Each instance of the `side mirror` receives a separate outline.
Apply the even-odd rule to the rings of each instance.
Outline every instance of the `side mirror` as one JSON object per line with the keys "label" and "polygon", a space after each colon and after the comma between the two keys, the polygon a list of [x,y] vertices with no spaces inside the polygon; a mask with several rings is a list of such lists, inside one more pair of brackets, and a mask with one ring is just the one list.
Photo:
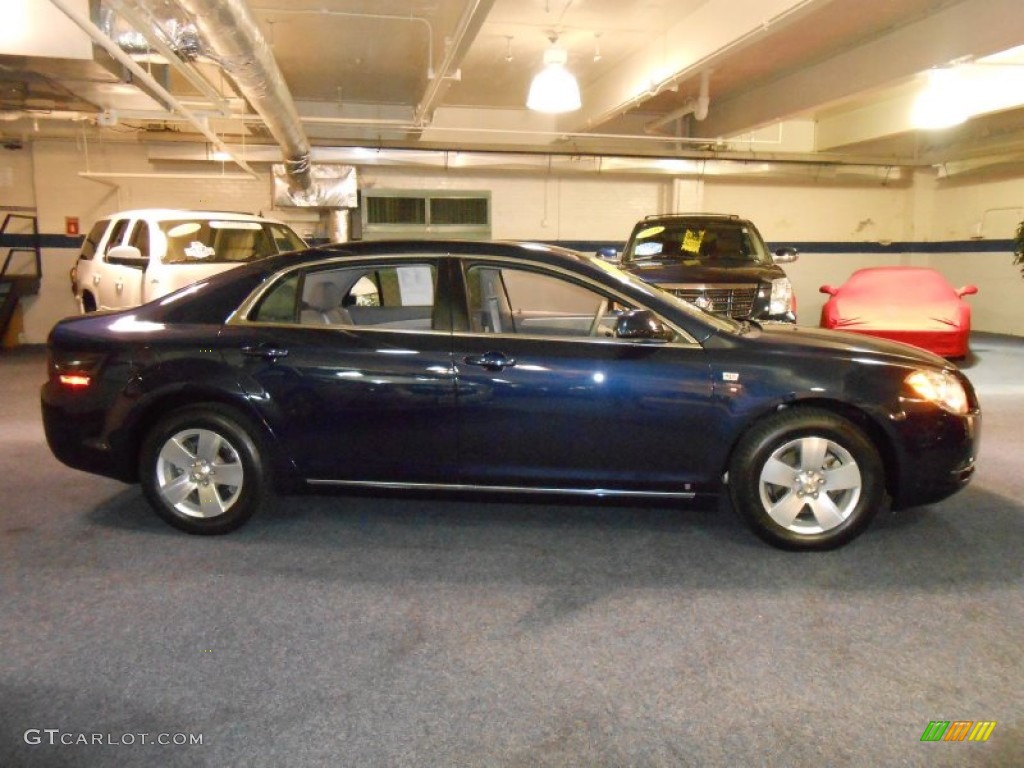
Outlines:
{"label": "side mirror", "polygon": [[148,260],[143,256],[138,248],[130,245],[120,245],[110,248],[106,253],[106,260],[110,263],[120,264],[130,266],[145,266]]}
{"label": "side mirror", "polygon": [[618,263],[620,255],[618,250],[613,247],[600,247],[595,253],[597,257],[603,260]]}
{"label": "side mirror", "polygon": [[831,285],[825,285],[820,286],[819,291],[820,293],[827,294],[831,296],[835,296],[838,292],[838,289]]}
{"label": "side mirror", "polygon": [[956,290],[957,295],[961,297],[977,294],[978,290],[977,286],[972,284],[968,284]]}
{"label": "side mirror", "polygon": [[798,258],[799,252],[796,248],[790,247],[782,247],[773,252],[773,261],[778,264],[794,263]]}
{"label": "side mirror", "polygon": [[635,340],[667,341],[674,337],[673,332],[665,326],[659,318],[650,311],[643,310],[630,310],[619,317],[616,323],[615,334],[616,338]]}

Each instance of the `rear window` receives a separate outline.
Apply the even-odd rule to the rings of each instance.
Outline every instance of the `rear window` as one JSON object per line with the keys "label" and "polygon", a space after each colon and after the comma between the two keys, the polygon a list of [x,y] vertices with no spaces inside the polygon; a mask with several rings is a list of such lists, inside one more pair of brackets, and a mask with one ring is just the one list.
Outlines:
{"label": "rear window", "polygon": [[247,221],[182,219],[160,222],[159,226],[167,245],[164,261],[169,264],[186,264],[241,263],[266,257],[285,250],[292,250],[303,247],[301,239],[293,232],[282,225],[271,225],[260,222]]}

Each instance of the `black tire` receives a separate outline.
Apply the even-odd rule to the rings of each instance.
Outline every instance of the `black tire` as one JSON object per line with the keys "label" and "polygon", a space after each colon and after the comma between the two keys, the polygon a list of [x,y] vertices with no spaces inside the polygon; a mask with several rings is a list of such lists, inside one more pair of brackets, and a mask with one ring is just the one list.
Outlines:
{"label": "black tire", "polygon": [[256,431],[245,419],[228,408],[213,404],[179,409],[161,420],[145,437],[140,455],[139,476],[144,494],[159,516],[173,526],[191,534],[210,535],[227,533],[240,527],[258,511],[270,493],[269,473]]}
{"label": "black tire", "polygon": [[86,292],[82,294],[82,304],[83,312],[88,313],[95,312],[97,309],[96,301],[91,293]]}
{"label": "black tire", "polygon": [[789,550],[824,550],[837,548],[849,542],[865,530],[885,499],[884,472],[878,450],[859,428],[844,418],[823,409],[795,407],[780,411],[755,424],[741,440],[732,457],[729,468],[729,489],[734,508],[758,536],[777,547]]}

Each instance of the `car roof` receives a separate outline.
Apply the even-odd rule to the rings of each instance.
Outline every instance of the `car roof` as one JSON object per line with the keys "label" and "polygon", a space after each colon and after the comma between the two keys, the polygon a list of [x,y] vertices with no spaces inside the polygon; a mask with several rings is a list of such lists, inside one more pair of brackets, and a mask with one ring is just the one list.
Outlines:
{"label": "car roof", "polygon": [[282,223],[277,220],[258,215],[245,212],[160,208],[146,208],[121,211],[106,215],[102,219],[127,218],[141,218],[153,220],[161,220],[183,218],[253,221],[269,221],[275,223]]}
{"label": "car roof", "polygon": [[743,222],[748,221],[735,214],[709,213],[670,213],[666,214],[652,214],[644,217],[641,223],[653,221],[670,220],[688,220],[692,219],[705,220],[713,220]]}

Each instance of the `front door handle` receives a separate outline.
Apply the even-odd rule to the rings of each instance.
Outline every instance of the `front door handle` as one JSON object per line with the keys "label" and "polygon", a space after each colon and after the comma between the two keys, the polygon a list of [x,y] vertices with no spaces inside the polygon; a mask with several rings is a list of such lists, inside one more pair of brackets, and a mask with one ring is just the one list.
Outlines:
{"label": "front door handle", "polygon": [[252,345],[241,347],[242,354],[251,357],[258,357],[272,362],[288,355],[288,350],[283,348],[279,348],[269,344],[262,344],[258,345]]}
{"label": "front door handle", "polygon": [[486,370],[491,371],[502,371],[507,367],[511,367],[515,366],[516,362],[513,358],[508,357],[504,354],[499,352],[488,352],[477,356],[466,356],[463,361],[469,365],[482,367]]}

